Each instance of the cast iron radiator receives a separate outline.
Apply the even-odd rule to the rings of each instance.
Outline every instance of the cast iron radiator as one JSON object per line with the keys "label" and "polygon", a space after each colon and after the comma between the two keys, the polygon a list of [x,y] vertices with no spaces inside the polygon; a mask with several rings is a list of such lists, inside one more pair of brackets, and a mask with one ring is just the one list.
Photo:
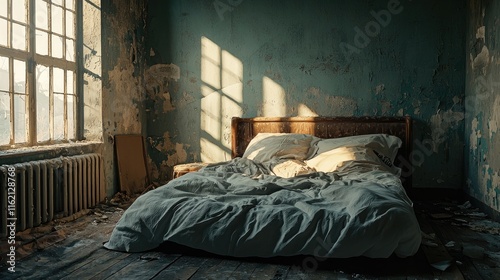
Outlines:
{"label": "cast iron radiator", "polygon": [[62,157],[38,161],[33,161],[0,166],[0,225],[0,237],[7,237],[8,210],[13,210],[12,197],[8,196],[13,194],[11,187],[15,184],[15,205],[16,231],[22,231],[56,219],[68,216],[87,208],[94,206],[105,199],[103,164],[101,154],[86,154],[84,155]]}

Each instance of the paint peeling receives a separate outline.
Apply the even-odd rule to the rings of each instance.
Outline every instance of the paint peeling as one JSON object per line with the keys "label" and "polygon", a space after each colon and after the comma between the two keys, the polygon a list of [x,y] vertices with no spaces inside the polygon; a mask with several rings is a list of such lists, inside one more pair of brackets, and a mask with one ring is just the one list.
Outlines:
{"label": "paint peeling", "polygon": [[385,89],[385,85],[383,84],[381,84],[375,87],[375,94],[378,95],[382,93]]}
{"label": "paint peeling", "polygon": [[149,67],[145,72],[145,86],[148,97],[156,103],[163,104],[163,107],[155,107],[156,109],[160,109],[163,113],[168,112],[175,110],[175,107],[172,102],[169,87],[171,81],[178,81],[180,78],[180,69],[177,65],[173,64],[156,64]]}
{"label": "paint peeling", "polygon": [[476,32],[476,39],[481,39],[485,40],[485,26],[482,26],[478,28]]}
{"label": "paint peeling", "polygon": [[469,148],[475,153],[477,149],[478,143],[478,139],[482,138],[481,137],[481,132],[482,131],[478,130],[478,125],[479,123],[477,118],[475,118],[472,120],[471,127],[470,143],[470,147]]}
{"label": "paint peeling", "polygon": [[450,133],[449,134],[449,129],[456,125],[460,122],[464,120],[465,116],[464,112],[456,112],[451,110],[445,111],[438,111],[438,113],[432,116],[430,120],[431,124],[432,134],[433,148],[433,152],[437,153],[439,148],[440,144],[444,143],[448,138]]}
{"label": "paint peeling", "polygon": [[163,100],[164,98],[163,107],[163,112],[173,111],[175,108],[172,104],[171,97],[169,92],[166,92],[162,94]]}
{"label": "paint peeling", "polygon": [[500,176],[499,172],[492,169],[490,165],[486,164],[482,168],[482,182],[480,185],[478,190],[481,196],[481,200],[485,202],[488,205],[492,207],[497,210],[500,210],[500,206],[498,203],[498,198],[499,194],[494,190],[500,189]]}
{"label": "paint peeling", "polygon": [[472,58],[472,54],[471,53],[472,67],[473,71],[475,69],[482,70],[488,66],[490,59],[490,53],[487,47],[485,46],[483,46],[481,52],[474,58]]}
{"label": "paint peeling", "polygon": [[357,107],[357,103],[356,99],[342,96],[338,96],[328,93],[323,92],[320,88],[312,87],[308,89],[304,100],[301,100],[303,105],[309,108],[314,108],[314,113],[318,115],[329,116],[346,116],[353,115]]}
{"label": "paint peeling", "polygon": [[[140,113],[140,106],[142,98],[142,94],[132,77],[133,69],[119,71],[116,66],[115,69],[108,74],[113,84],[113,89],[116,93],[109,107],[105,106],[105,110],[108,109],[112,112],[114,116],[112,119],[121,119],[118,123],[119,128],[114,128],[114,131],[119,131],[122,133],[141,133],[142,124],[139,117]],[[128,112],[125,115],[124,112]]]}
{"label": "paint peeling", "polygon": [[102,34],[114,34],[101,41],[103,51],[102,58],[102,76],[108,78],[102,82],[102,105],[103,133],[108,139],[103,146],[104,171],[106,175],[107,195],[113,195],[117,187],[115,177],[114,147],[112,137],[117,134],[142,134],[144,119],[144,110],[143,105],[144,97],[143,62],[142,51],[144,47],[144,28],[142,19],[145,15],[146,7],[143,1],[135,0],[128,1],[127,5],[123,5],[121,1],[115,0],[113,1],[101,1],[101,27],[104,28]]}
{"label": "paint peeling", "polygon": [[491,116],[492,116],[488,123],[490,140],[492,140],[493,136],[497,133],[498,133],[498,129],[500,122],[500,95],[495,96],[495,100],[492,104],[492,108],[491,109],[492,113]]}
{"label": "paint peeling", "polygon": [[[159,144],[156,145],[155,148],[156,149],[161,152],[163,152],[165,153],[175,149],[175,145],[172,143],[169,131],[165,132],[162,139],[163,139],[163,143]],[[150,137],[150,144],[153,145],[154,143],[152,139]]]}
{"label": "paint peeling", "polygon": [[388,115],[392,108],[391,102],[387,101],[380,101],[382,113],[382,115]]}
{"label": "paint peeling", "polygon": [[165,183],[169,180],[170,176],[172,173],[172,169],[165,160],[159,163],[159,166],[148,156],[147,160],[149,169],[150,169],[150,179],[154,182],[156,182],[161,184]]}
{"label": "paint peeling", "polygon": [[168,80],[173,79],[171,80],[178,81],[180,78],[180,69],[177,65],[173,64],[157,64],[150,66],[145,72],[146,82],[150,82],[159,84],[163,82],[164,80]]}
{"label": "paint peeling", "polygon": [[489,133],[490,139],[493,138],[493,135],[498,132],[498,122],[495,120],[490,120],[488,124],[489,129]]}
{"label": "paint peeling", "polygon": [[167,166],[172,167],[180,163],[185,163],[187,159],[187,153],[185,149],[186,146],[186,148],[190,145],[181,144],[176,142],[175,147],[175,153],[171,155],[168,156],[167,162]]}

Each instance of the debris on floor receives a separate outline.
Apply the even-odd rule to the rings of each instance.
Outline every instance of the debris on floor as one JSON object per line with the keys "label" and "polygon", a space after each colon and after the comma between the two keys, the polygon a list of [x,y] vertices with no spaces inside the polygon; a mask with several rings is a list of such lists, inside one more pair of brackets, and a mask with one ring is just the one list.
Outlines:
{"label": "debris on floor", "polygon": [[[17,249],[16,247],[18,259],[21,259],[39,250],[42,250],[66,239],[70,233],[77,231],[81,231],[85,229],[90,225],[102,227],[104,225],[113,227],[126,209],[137,197],[131,197],[118,192],[112,199],[103,204],[99,204],[92,208],[82,210],[66,217],[61,217],[57,218],[52,221],[42,225],[24,230],[16,233]],[[9,249],[9,244],[0,238],[0,256],[4,256]],[[0,258],[2,262],[5,260]],[[89,232],[90,236],[93,233]]]}
{"label": "debris on floor", "polygon": [[422,231],[422,245],[423,245],[434,248],[438,247],[438,245],[435,240],[436,238],[436,237],[434,233],[428,234]]}
{"label": "debris on floor", "polygon": [[463,244],[463,248],[462,251],[464,255],[474,259],[482,259],[484,256],[485,252],[484,248],[481,247],[473,244]]}
{"label": "debris on floor", "polygon": [[[471,265],[479,267],[482,267],[481,273],[491,273],[491,271],[500,271],[500,223],[489,219],[488,215],[482,212],[469,201],[461,202],[450,200],[436,202],[418,202],[418,212],[432,220],[434,225],[439,225],[434,229],[441,228],[437,235],[432,232],[422,233],[422,245],[429,249],[436,247],[440,240],[452,258],[452,262],[448,263],[433,263],[429,261],[430,266],[442,271],[446,270],[449,264],[456,264],[460,270],[465,269]],[[459,235],[450,233],[458,230],[462,233]]]}

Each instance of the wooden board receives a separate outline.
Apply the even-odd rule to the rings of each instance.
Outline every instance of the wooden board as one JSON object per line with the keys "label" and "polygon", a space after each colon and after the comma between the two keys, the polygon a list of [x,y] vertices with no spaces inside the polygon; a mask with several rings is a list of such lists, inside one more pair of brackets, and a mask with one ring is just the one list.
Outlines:
{"label": "wooden board", "polygon": [[115,135],[115,145],[118,164],[118,169],[120,186],[120,190],[125,192],[128,194],[142,193],[148,185],[149,181],[148,175],[146,169],[144,146],[143,137],[140,135]]}

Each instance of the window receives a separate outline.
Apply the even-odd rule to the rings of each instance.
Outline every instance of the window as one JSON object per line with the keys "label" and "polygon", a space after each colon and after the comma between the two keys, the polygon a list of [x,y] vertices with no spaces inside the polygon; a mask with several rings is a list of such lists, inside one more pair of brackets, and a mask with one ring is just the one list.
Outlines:
{"label": "window", "polygon": [[76,139],[77,110],[76,77],[77,68],[76,45],[76,29],[77,17],[75,0],[0,0],[0,148],[20,147],[65,142]]}

